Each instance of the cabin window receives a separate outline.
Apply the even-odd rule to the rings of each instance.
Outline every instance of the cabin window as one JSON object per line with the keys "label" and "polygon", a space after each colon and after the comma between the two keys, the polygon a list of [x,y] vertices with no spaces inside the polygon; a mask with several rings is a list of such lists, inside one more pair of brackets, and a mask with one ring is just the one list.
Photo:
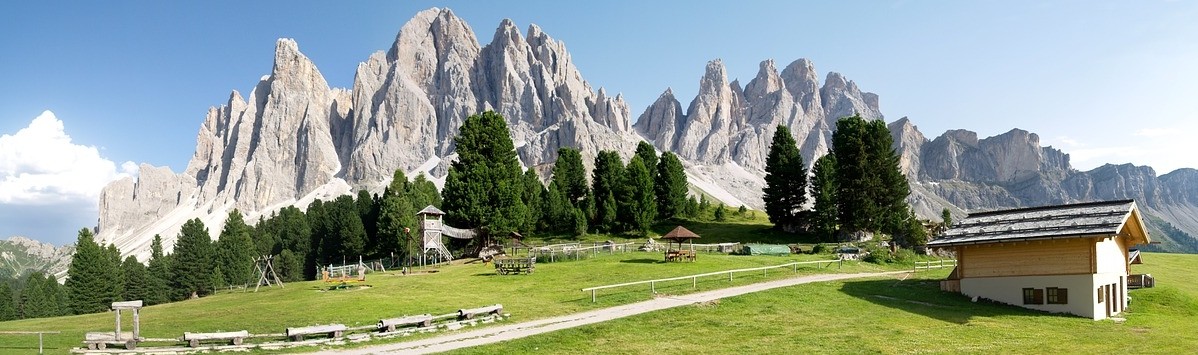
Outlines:
{"label": "cabin window", "polygon": [[1046,289],[1046,296],[1048,304],[1068,304],[1068,296],[1067,289],[1063,288],[1050,287]]}
{"label": "cabin window", "polygon": [[1099,303],[1103,303],[1104,301],[1104,287],[1100,287],[1098,288],[1097,289],[1097,302]]}
{"label": "cabin window", "polygon": [[1023,304],[1044,304],[1044,289],[1028,288],[1023,288]]}

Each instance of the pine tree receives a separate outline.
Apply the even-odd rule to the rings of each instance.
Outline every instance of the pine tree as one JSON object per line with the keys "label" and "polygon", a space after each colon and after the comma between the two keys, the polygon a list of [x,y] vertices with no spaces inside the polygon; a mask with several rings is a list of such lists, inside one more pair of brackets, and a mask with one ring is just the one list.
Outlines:
{"label": "pine tree", "polygon": [[537,230],[539,222],[544,214],[543,197],[545,193],[545,187],[533,169],[528,169],[523,174],[522,181],[524,188],[522,196],[522,200],[528,208],[528,212],[526,216],[525,223],[521,226],[521,230],[527,232],[532,232]]}
{"label": "pine tree", "polygon": [[127,301],[138,300],[146,300],[150,296],[152,287],[146,266],[139,262],[133,256],[129,256],[121,263],[121,270],[124,283],[124,292],[121,299]]}
{"label": "pine tree", "polygon": [[716,221],[722,222],[726,220],[725,209],[725,205],[722,203],[718,205],[719,206],[715,209],[713,217],[714,217],[715,222]]}
{"label": "pine tree", "polygon": [[627,218],[625,222],[630,228],[643,234],[647,233],[656,216],[656,199],[651,183],[652,177],[639,156],[634,156],[627,167],[625,181],[623,185],[624,194],[619,201],[622,211],[621,215]]}
{"label": "pine tree", "polygon": [[791,230],[802,224],[800,213],[806,202],[807,177],[803,160],[790,129],[780,124],[776,129],[767,157],[765,169],[766,173],[763,199],[765,203],[765,211],[776,228]]}
{"label": "pine tree", "polygon": [[305,261],[305,265],[313,265],[311,269],[305,267],[305,275],[307,279],[314,279],[316,275],[318,267],[331,259],[332,252],[326,249],[325,244],[330,229],[328,219],[328,214],[324,206],[325,204],[319,199],[315,199],[308,207],[305,214],[311,233],[309,243],[311,250]]}
{"label": "pine tree", "polygon": [[541,224],[543,230],[556,232],[561,231],[563,227],[562,217],[568,213],[572,215],[572,211],[568,205],[568,200],[561,191],[556,182],[551,182],[544,196],[543,201],[544,210]]}
{"label": "pine tree", "polygon": [[377,256],[388,255],[389,251],[383,253],[380,249],[380,243],[377,226],[381,207],[381,201],[376,202],[376,198],[371,195],[367,190],[363,189],[359,191],[355,202],[360,220],[365,234],[364,241],[363,253],[372,254]]}
{"label": "pine tree", "polygon": [[435,206],[442,206],[442,198],[440,192],[434,183],[428,180],[424,172],[420,172],[413,180],[409,186],[410,190],[410,194],[411,205],[418,210],[430,205]]}
{"label": "pine tree", "polygon": [[592,175],[592,195],[596,197],[594,202],[596,215],[595,222],[597,229],[608,232],[614,232],[619,231],[619,225],[618,208],[616,202],[624,180],[624,166],[618,153],[614,151],[599,151],[595,159]]}
{"label": "pine tree", "polygon": [[655,188],[657,204],[658,218],[663,220],[683,216],[685,211],[688,187],[687,179],[681,162],[673,152],[664,152],[656,166],[656,177]]}
{"label": "pine tree", "polygon": [[325,240],[326,250],[335,251],[329,256],[332,256],[331,262],[340,263],[351,259],[355,260],[364,253],[366,233],[356,208],[353,197],[344,194],[325,206],[328,213],[328,222],[331,223],[329,234]]}
{"label": "pine tree", "polygon": [[254,255],[273,255],[280,251],[282,247],[279,222],[281,221],[278,217],[277,212],[272,212],[270,219],[260,216],[257,224],[249,228],[251,239],[256,248]]}
{"label": "pine tree", "polygon": [[952,216],[951,211],[947,208],[943,208],[941,215],[943,228],[948,229],[946,228],[951,228],[952,224]]}
{"label": "pine tree", "polygon": [[6,280],[0,280],[0,322],[18,319],[18,315],[17,308],[15,304],[13,291],[10,283]]}
{"label": "pine tree", "polygon": [[277,267],[277,272],[282,281],[287,282],[299,281],[303,280],[304,275],[303,266],[303,261],[301,257],[297,256],[290,250],[284,249],[274,261],[273,266]]}
{"label": "pine tree", "polygon": [[700,208],[699,203],[694,196],[688,196],[686,200],[685,215],[686,217],[694,219],[698,217]]}
{"label": "pine tree", "polygon": [[815,164],[812,169],[811,186],[811,192],[814,204],[811,225],[821,241],[826,242],[834,241],[838,226],[837,190],[836,163],[836,158],[834,154],[828,154],[816,160]]}
{"label": "pine tree", "polygon": [[581,236],[586,234],[588,228],[587,219],[586,215],[582,208],[573,208],[572,228],[573,227],[572,231],[575,236]]}
{"label": "pine tree", "polygon": [[200,220],[196,218],[185,222],[178,236],[173,257],[171,276],[171,283],[173,291],[172,298],[176,300],[182,300],[197,296],[205,296],[213,292],[213,287],[211,283],[216,262],[214,247],[208,230]]}
{"label": "pine tree", "polygon": [[281,209],[276,219],[281,245],[279,255],[284,251],[290,251],[297,259],[301,266],[297,271],[298,280],[315,278],[316,263],[307,256],[313,253],[311,246],[311,238],[312,232],[307,218],[302,211],[292,205]]}
{"label": "pine tree", "polygon": [[21,318],[27,319],[32,318],[42,318],[63,315],[63,310],[68,310],[68,305],[60,303],[59,298],[61,294],[54,291],[59,290],[53,286],[58,284],[53,277],[48,277],[41,272],[33,272],[24,279],[25,286],[20,294],[19,311]]}
{"label": "pine tree", "polygon": [[238,210],[235,209],[229,213],[216,245],[217,249],[218,264],[223,272],[223,279],[230,285],[243,285],[249,282],[253,271],[253,263],[257,250],[250,236],[250,228],[245,223],[243,217]]}
{"label": "pine tree", "polygon": [[[76,250],[68,270],[68,279],[66,283],[69,295],[69,309],[77,314],[101,312],[108,310],[110,304],[119,298],[122,286],[117,275],[119,271],[117,264],[113,263],[111,252],[105,248],[101,248],[95,241],[90,229],[84,228],[79,231],[76,246]],[[119,252],[115,257],[119,259]],[[46,313],[37,313],[43,315]]]}
{"label": "pine tree", "polygon": [[446,223],[466,228],[482,227],[495,235],[503,235],[518,229],[525,219],[526,207],[520,198],[523,185],[521,181],[521,170],[505,119],[494,111],[487,111],[482,114],[468,117],[455,140],[455,148],[459,158],[451,165],[443,190],[443,209],[446,213]]}
{"label": "pine tree", "polygon": [[415,213],[426,206],[417,206],[412,204],[412,198],[408,193],[411,189],[408,180],[401,169],[397,169],[393,174],[392,181],[384,191],[377,228],[379,235],[379,252],[383,255],[389,255],[393,253],[400,255],[409,255],[407,239],[409,235],[403,230],[407,228],[414,234],[418,228]]}
{"label": "pine tree", "polygon": [[170,261],[171,257],[164,254],[162,243],[161,236],[156,234],[153,239],[151,246],[151,256],[147,270],[148,274],[147,280],[149,287],[148,293],[145,299],[147,305],[161,304],[169,302],[171,293],[169,282],[171,280],[170,271]]}
{"label": "pine tree", "polygon": [[908,184],[898,167],[899,157],[892,147],[893,139],[884,123],[880,120],[868,121],[857,115],[840,119],[833,135],[833,153],[836,157],[838,187],[837,191],[839,219],[841,230],[851,232],[865,231],[870,232],[880,231],[892,235],[901,231],[908,215],[906,201],[909,190]]}
{"label": "pine tree", "polygon": [[634,155],[641,158],[642,162],[651,172],[655,170],[658,164],[658,157],[655,149],[652,145],[645,141],[640,141],[637,145]]}
{"label": "pine tree", "polygon": [[558,158],[554,164],[552,180],[558,184],[558,186],[570,202],[572,207],[580,207],[583,200],[587,194],[587,189],[585,174],[585,169],[582,162],[580,151],[574,148],[567,147],[563,147],[558,149]]}

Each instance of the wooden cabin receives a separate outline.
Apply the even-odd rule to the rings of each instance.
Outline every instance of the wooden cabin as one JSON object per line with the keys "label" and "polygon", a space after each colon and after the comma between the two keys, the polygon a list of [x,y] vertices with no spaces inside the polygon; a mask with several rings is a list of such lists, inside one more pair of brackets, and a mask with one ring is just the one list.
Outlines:
{"label": "wooden cabin", "polygon": [[928,247],[955,251],[957,265],[947,280],[940,282],[943,290],[1048,312],[1072,314],[1099,320],[1121,313],[1127,305],[1128,280],[1131,261],[1139,255],[1130,253],[1134,246],[1149,244],[1150,238],[1135,202],[1131,200],[1122,200],[1006,210],[971,214],[946,231],[944,235],[929,242]]}

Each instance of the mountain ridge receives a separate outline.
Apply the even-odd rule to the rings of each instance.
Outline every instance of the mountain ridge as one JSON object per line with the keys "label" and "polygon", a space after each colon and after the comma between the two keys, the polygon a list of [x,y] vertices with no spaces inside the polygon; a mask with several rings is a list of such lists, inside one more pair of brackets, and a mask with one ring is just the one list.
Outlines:
{"label": "mountain ridge", "polygon": [[[533,24],[522,34],[511,20],[502,20],[488,44],[480,46],[471,27],[446,8],[422,11],[402,26],[389,50],[375,52],[357,65],[352,89],[331,88],[294,40],[278,39],[271,73],[260,80],[246,98],[234,90],[225,104],[209,109],[197,135],[197,149],[183,173],[142,164],[140,177],[114,181],[101,192],[98,242],[115,244],[124,253],[146,259],[152,235],[161,234],[168,251],[183,221],[200,217],[211,230],[219,230],[228,211],[237,208],[250,220],[288,205],[304,206],[316,198],[326,199],[362,188],[378,191],[398,167],[412,176],[423,172],[440,185],[453,155],[453,138],[465,117],[491,108],[507,118],[521,163],[546,175],[559,147],[579,147],[588,166],[599,150],[616,150],[627,159],[638,141],[647,140],[663,151],[673,151],[683,159],[692,186],[729,204],[760,208],[765,156],[777,125],[790,126],[808,166],[829,150],[832,129],[839,117],[855,114],[871,119],[883,119],[877,94],[864,92],[840,73],[828,72],[821,84],[812,62],[800,58],[778,71],[773,60],[762,61],[757,75],[742,87],[738,80],[729,81],[723,63],[718,59],[708,62],[697,93],[685,109],[669,87],[632,124],[630,108],[621,95],[611,97],[603,87],[595,91],[575,67],[565,46]],[[905,172],[913,182],[910,202],[922,216],[937,219],[943,207],[954,211],[1128,195],[1110,189],[1157,191],[1160,185],[1198,187],[1198,174],[1183,173],[1159,180],[1152,171],[1130,168],[1099,174],[1070,173],[1068,155],[1050,147],[1040,147],[1037,134],[1019,130],[981,140],[969,130],[950,131],[929,141],[906,117],[890,124]],[[1181,202],[1158,200],[1159,191],[1144,195],[1146,206],[1191,235],[1198,225],[1183,218],[1198,203],[1198,192]]]}

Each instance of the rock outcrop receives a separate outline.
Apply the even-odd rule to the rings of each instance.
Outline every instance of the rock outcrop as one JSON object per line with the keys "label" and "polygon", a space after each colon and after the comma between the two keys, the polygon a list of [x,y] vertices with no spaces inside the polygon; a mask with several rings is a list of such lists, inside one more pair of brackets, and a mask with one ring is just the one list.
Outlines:
{"label": "rock outcrop", "polygon": [[[761,208],[765,157],[777,125],[790,128],[808,165],[829,151],[831,134],[838,118],[855,114],[870,119],[882,119],[878,96],[864,91],[838,73],[827,73],[822,84],[812,62],[800,58],[779,71],[772,59],[761,62],[757,74],[744,85],[729,79],[722,61],[708,62],[697,93],[685,109],[669,88],[632,123],[630,109],[621,95],[593,89],[576,67],[564,45],[533,24],[522,33],[510,19],[499,24],[485,47],[467,24],[447,9],[423,10],[401,28],[390,48],[370,55],[357,66],[351,89],[330,88],[318,69],[290,38],[277,41],[273,67],[246,97],[234,90],[224,104],[209,110],[198,132],[194,157],[179,175],[166,168],[143,166],[139,177],[114,181],[101,192],[98,240],[145,260],[153,235],[160,234],[169,250],[183,222],[198,217],[217,235],[229,210],[240,209],[250,221],[287,205],[305,206],[316,198],[327,199],[359,189],[382,190],[396,169],[428,174],[433,182],[442,182],[449,162],[454,159],[454,136],[468,116],[492,109],[505,116],[523,165],[546,173],[559,147],[579,147],[588,166],[599,150],[615,150],[627,158],[641,139],[651,141],[659,150],[676,152],[683,161],[691,186],[726,203]],[[1182,169],[1159,177],[1149,168],[1124,165],[1079,172],[1070,167],[1068,154],[1040,145],[1038,135],[1017,129],[996,137],[979,139],[976,133],[958,129],[929,140],[905,117],[890,124],[901,167],[913,183],[910,202],[921,215],[935,219],[946,206],[958,215],[967,211],[1102,199],[1137,198],[1149,213],[1198,236],[1198,170]]]}

